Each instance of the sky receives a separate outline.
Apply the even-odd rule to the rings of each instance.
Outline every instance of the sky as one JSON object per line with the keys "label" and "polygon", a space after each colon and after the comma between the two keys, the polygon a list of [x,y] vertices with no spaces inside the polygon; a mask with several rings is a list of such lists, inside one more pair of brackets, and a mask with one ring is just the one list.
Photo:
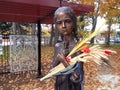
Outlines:
{"label": "sky", "polygon": [[[98,17],[97,20],[96,29],[94,30],[98,30],[100,27],[100,30],[108,30],[107,25],[104,24],[106,20],[104,18]],[[113,29],[117,31],[120,31],[120,30],[119,26],[120,28],[119,24],[114,24],[110,27]],[[90,25],[86,27],[88,30],[88,31],[91,30],[92,26],[93,25]]]}

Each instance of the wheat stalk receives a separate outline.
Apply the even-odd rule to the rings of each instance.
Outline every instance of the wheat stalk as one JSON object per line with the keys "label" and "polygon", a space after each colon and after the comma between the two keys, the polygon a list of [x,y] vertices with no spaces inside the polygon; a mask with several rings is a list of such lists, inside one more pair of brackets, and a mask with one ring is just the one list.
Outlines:
{"label": "wheat stalk", "polygon": [[73,54],[78,51],[80,47],[86,43],[86,42],[90,40],[97,35],[103,31],[100,31],[101,27],[106,23],[106,21],[98,28],[99,29],[95,31],[86,38],[76,44],[76,45],[68,55],[67,57],[71,56]]}
{"label": "wheat stalk", "polygon": [[[76,62],[85,62],[83,63],[90,62],[94,62],[99,65],[103,64],[108,65],[109,65],[109,59],[105,53],[105,50],[102,49],[97,45],[90,47],[90,52],[89,53],[85,53],[85,52],[75,57],[71,58],[70,63],[69,61],[69,65],[66,69],[62,63],[61,63],[57,66],[50,70],[49,74],[48,74],[44,77],[39,80],[42,81],[43,81],[43,80],[51,77],[55,75],[60,72],[64,72],[71,68],[74,64],[75,65]],[[112,53],[116,53],[116,51],[108,50],[109,51]]]}
{"label": "wheat stalk", "polygon": [[[60,72],[66,71],[72,67],[76,62],[90,62],[92,61],[99,65],[103,64],[102,63],[106,65],[109,65],[109,58],[105,55],[104,51],[106,50],[103,50],[97,45],[90,47],[90,53],[83,53],[75,57],[70,60],[69,65],[66,69],[62,63],[61,63],[57,66],[50,70],[50,72],[44,77],[40,79],[40,81],[44,81],[43,80],[51,77],[55,75]],[[86,45],[85,43],[90,40],[98,34],[100,33],[100,30],[101,26],[99,29],[95,31],[90,35],[86,38],[84,39],[80,42],[79,41],[77,45],[76,43],[76,45],[68,55],[67,57],[69,57],[76,52],[83,49],[87,47],[87,43]],[[109,50],[108,51],[112,53],[116,53],[115,51]],[[106,22],[105,22],[101,25],[103,26]]]}

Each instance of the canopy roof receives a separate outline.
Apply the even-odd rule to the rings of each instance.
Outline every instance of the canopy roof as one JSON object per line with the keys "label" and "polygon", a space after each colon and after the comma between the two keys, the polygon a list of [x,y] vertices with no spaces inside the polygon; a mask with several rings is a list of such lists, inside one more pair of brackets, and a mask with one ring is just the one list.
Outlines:
{"label": "canopy roof", "polygon": [[[0,0],[0,22],[21,22],[32,23],[36,23],[39,19],[41,22],[42,23],[47,23],[45,24],[53,23],[53,16],[54,12],[60,5],[60,4],[59,0]],[[63,1],[62,4],[62,6],[69,6],[73,8],[76,14],[77,15],[81,15],[87,13],[92,12],[94,11],[94,7],[92,6],[85,5],[72,3],[68,3]]]}

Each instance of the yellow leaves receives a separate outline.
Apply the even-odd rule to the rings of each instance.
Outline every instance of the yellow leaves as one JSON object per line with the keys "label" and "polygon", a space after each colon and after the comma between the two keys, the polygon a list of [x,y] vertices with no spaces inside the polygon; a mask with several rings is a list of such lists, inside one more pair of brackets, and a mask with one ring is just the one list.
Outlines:
{"label": "yellow leaves", "polygon": [[[99,15],[103,17],[105,15],[107,16],[105,17],[111,18],[116,16],[120,14],[120,0],[99,0],[100,2]],[[95,4],[95,2],[98,0],[88,0],[90,1],[86,0],[78,0],[76,1],[81,2],[81,4],[91,5],[97,7]],[[90,15],[95,15],[96,12],[92,13],[88,14]]]}
{"label": "yellow leaves", "polygon": [[51,31],[49,27],[43,27],[42,32],[42,37],[50,37],[51,35],[50,31],[51,33]]}
{"label": "yellow leaves", "polygon": [[119,13],[120,15],[120,9],[119,11],[120,6],[119,3],[120,5],[120,0],[109,0],[103,1],[101,0],[100,3],[100,16],[103,16],[105,13],[109,19],[110,18],[117,16]]}
{"label": "yellow leaves", "polygon": [[11,80],[8,82],[9,84],[13,83],[13,80]]}
{"label": "yellow leaves", "polygon": [[[16,74],[14,73],[0,75],[0,90],[54,90],[53,87],[54,89],[54,84],[55,80],[54,80],[55,78],[50,81],[49,83],[41,82],[40,82],[39,78],[36,78],[37,72],[38,71],[29,71],[22,73],[23,72],[17,73]],[[98,90],[98,86],[99,88],[102,84],[98,81],[96,77],[101,74],[103,74],[103,71],[107,68],[105,67],[99,67],[93,62],[89,63],[84,63],[84,71],[85,75],[84,75],[85,77],[85,81],[84,90]],[[41,50],[42,55],[42,59],[40,60],[43,62],[42,64],[42,75],[44,75],[44,72],[50,70],[45,66],[43,64],[44,62],[45,64],[46,62],[48,67],[51,63],[53,57],[52,56],[54,55],[50,55],[53,54],[54,47],[50,47],[46,46],[47,47],[42,47],[42,52]],[[120,77],[120,54],[119,56],[120,49],[110,48],[109,46],[109,48],[117,51],[118,52],[117,55],[113,55],[109,58],[113,59],[111,60],[113,63],[114,67],[115,68],[109,71],[113,74],[119,75]],[[25,76],[28,76],[25,74],[29,74],[29,78]],[[47,55],[47,58],[46,55],[47,54],[50,54],[49,56]],[[16,78],[19,74],[19,76],[16,80]],[[50,51],[52,52],[47,52]],[[0,64],[2,64],[1,62]]]}
{"label": "yellow leaves", "polygon": [[85,25],[85,21],[79,22],[81,21],[77,21],[77,24],[81,26]]}
{"label": "yellow leaves", "polygon": [[89,34],[87,31],[83,30],[79,30],[78,33],[79,36],[86,37],[86,35],[90,35]]}
{"label": "yellow leaves", "polygon": [[[89,0],[89,1],[88,0],[75,0],[76,2],[80,2],[81,4],[85,4],[85,5],[92,5],[92,6],[98,7],[97,4],[95,4],[95,2],[100,2],[99,15],[102,16],[106,15],[106,17],[110,17],[111,18],[111,17],[115,17],[116,15],[120,14],[120,0]],[[96,12],[93,13],[90,13],[89,15],[93,14],[92,15],[95,15]],[[113,9],[114,9],[114,10]],[[116,10],[115,9],[116,9]],[[114,10],[115,10],[115,11]]]}
{"label": "yellow leaves", "polygon": [[8,32],[6,29],[6,31],[1,34],[7,35],[11,33],[10,32],[8,29]]}
{"label": "yellow leaves", "polygon": [[94,6],[94,0],[88,0],[90,1],[86,0],[77,0],[83,4],[87,5],[91,5]]}
{"label": "yellow leaves", "polygon": [[51,36],[50,32],[46,31],[43,31],[42,37],[50,37]]}
{"label": "yellow leaves", "polygon": [[110,18],[111,18],[120,14],[120,10],[112,9],[108,12],[109,19]]}

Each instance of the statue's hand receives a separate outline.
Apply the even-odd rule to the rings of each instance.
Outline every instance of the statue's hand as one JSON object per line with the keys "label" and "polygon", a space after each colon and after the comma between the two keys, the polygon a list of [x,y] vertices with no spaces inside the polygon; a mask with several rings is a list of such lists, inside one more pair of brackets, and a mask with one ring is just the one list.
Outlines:
{"label": "statue's hand", "polygon": [[75,71],[71,74],[70,79],[72,81],[75,83],[81,82],[82,81],[80,72],[77,68],[76,70],[73,70]]}
{"label": "statue's hand", "polygon": [[57,58],[65,67],[69,66],[68,62],[66,60],[64,55],[63,54],[59,54],[58,53]]}

